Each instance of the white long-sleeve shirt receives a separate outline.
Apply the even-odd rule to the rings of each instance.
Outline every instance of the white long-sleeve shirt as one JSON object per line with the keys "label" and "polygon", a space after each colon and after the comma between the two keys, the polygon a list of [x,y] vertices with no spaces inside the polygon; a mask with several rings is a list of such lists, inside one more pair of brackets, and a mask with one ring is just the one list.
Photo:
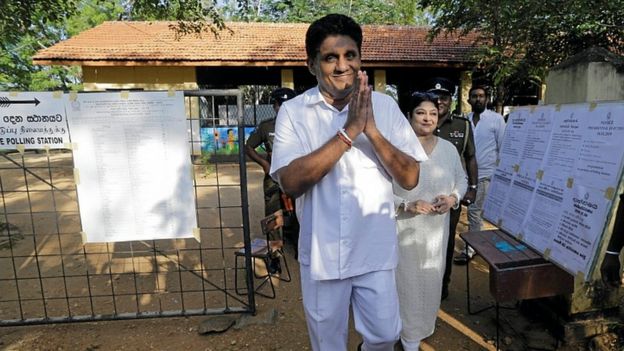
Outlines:
{"label": "white long-sleeve shirt", "polygon": [[[316,184],[296,200],[296,211],[300,224],[299,263],[310,266],[311,276],[314,280],[343,279],[379,270],[395,269],[397,262],[397,236],[393,201],[392,180],[375,154],[372,144],[362,132],[353,142],[352,148],[344,153],[336,165]],[[281,105],[276,122],[275,135],[270,174],[275,179],[279,170],[298,158],[307,155],[316,150],[333,138],[345,123],[348,115],[348,105],[341,112],[326,102],[317,88],[313,88]],[[376,126],[385,138],[398,149],[420,161],[427,160],[426,155],[407,120],[392,97],[377,93],[372,93],[372,102]]]}
{"label": "white long-sleeve shirt", "polygon": [[481,115],[476,127],[473,121],[473,113],[468,114],[468,118],[471,122],[473,128],[479,179],[490,178],[496,168],[496,163],[501,146],[505,129],[505,123],[502,115],[490,110],[485,110]]}

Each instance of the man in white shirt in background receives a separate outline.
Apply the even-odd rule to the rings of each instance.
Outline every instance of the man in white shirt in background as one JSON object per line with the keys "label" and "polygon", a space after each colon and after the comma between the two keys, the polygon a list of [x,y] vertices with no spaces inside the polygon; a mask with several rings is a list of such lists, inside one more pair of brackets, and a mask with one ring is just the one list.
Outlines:
{"label": "man in white shirt in background", "polygon": [[[477,186],[477,192],[475,202],[468,207],[469,231],[482,231],[482,211],[483,205],[490,181],[490,178],[496,168],[496,164],[501,146],[505,128],[505,122],[501,114],[486,109],[489,96],[487,90],[484,86],[475,85],[470,89],[468,101],[472,108],[472,112],[466,117],[471,121],[473,129],[479,180]],[[454,258],[454,262],[461,265],[465,264],[474,256],[474,250],[468,246],[468,256],[465,251]]]}
{"label": "man in white shirt in background", "polygon": [[360,26],[346,15],[326,15],[311,24],[306,34],[307,64],[310,72],[316,77],[318,85],[282,105],[276,120],[276,131],[270,172],[287,194],[296,199],[296,210],[300,225],[299,258],[304,309],[313,350],[341,351],[347,348],[349,308],[352,304],[356,330],[362,335],[363,341],[358,350],[392,350],[401,330],[395,275],[398,253],[392,186],[393,179],[408,190],[417,186],[420,168],[418,161],[426,160],[426,154],[395,101],[387,95],[371,92],[366,73],[361,71],[361,54],[362,32]]}

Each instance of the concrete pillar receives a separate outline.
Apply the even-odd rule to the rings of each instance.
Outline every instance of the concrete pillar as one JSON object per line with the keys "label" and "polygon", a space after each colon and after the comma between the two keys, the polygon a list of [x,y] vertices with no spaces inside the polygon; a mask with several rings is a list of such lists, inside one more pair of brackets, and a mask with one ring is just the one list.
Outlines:
{"label": "concrete pillar", "polygon": [[293,69],[282,69],[281,72],[281,87],[284,87],[289,88],[294,90],[294,76]]}
{"label": "concrete pillar", "polygon": [[386,90],[386,71],[377,69],[375,70],[374,71],[374,90],[378,92],[383,93],[385,94]]}
{"label": "concrete pillar", "polygon": [[[560,104],[594,102],[616,100],[624,100],[624,73],[622,69],[624,65],[624,58],[602,48],[591,48],[578,54],[550,70],[546,79],[545,104]],[[587,284],[581,279],[577,278],[575,290],[570,302],[570,313],[574,314],[617,307],[624,296],[624,289],[609,290],[596,299],[593,288],[593,284],[600,285],[600,264],[604,257],[604,251],[611,237],[616,205],[611,210],[610,221],[602,236],[601,247],[595,259],[597,263],[590,273],[593,280],[591,284]],[[624,180],[620,180],[618,194],[624,187]]]}
{"label": "concrete pillar", "polygon": [[472,72],[468,71],[461,71],[460,74],[460,78],[458,94],[458,104],[460,108],[460,113],[466,113],[471,112],[471,108],[468,102],[469,92],[472,85]]}
{"label": "concrete pillar", "polygon": [[[585,57],[585,61],[577,62],[570,64],[558,66],[549,71],[546,81],[547,89],[545,95],[545,104],[555,104],[598,101],[619,100],[624,100],[624,72],[618,71],[618,65],[624,66],[619,60],[623,60],[617,57],[611,58],[613,54],[605,50],[605,52],[601,52],[595,53],[591,51],[584,53]],[[598,58],[597,54],[601,54],[605,57]]]}

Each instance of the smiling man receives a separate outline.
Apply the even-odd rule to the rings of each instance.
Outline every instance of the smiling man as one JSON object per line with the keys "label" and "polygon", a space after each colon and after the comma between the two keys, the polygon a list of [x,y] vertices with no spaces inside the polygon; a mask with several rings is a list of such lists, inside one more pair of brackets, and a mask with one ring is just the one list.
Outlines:
{"label": "smiling man", "polygon": [[393,179],[404,188],[411,189],[417,185],[419,177],[419,162],[427,158],[409,124],[392,98],[371,91],[366,73],[361,71],[361,55],[362,33],[360,26],[347,16],[334,14],[323,17],[311,24],[306,34],[307,63],[309,70],[316,78],[318,85],[295,98],[284,103],[278,114],[270,174],[278,181],[285,192],[296,199],[296,210],[300,225],[299,255],[303,303],[313,350],[345,351],[347,345],[349,306],[353,306],[355,327],[363,338],[362,350],[392,350],[401,328],[394,272],[397,262],[397,239],[392,190]]}

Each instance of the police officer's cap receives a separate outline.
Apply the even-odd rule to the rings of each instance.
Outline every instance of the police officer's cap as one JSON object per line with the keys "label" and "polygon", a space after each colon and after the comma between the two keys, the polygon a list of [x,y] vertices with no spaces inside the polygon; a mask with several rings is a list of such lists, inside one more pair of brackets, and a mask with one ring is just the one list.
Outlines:
{"label": "police officer's cap", "polygon": [[292,89],[281,87],[283,88],[278,88],[274,90],[271,94],[271,98],[272,100],[281,104],[284,102],[293,98],[297,95]]}
{"label": "police officer's cap", "polygon": [[428,92],[432,92],[440,94],[441,93],[445,93],[451,95],[453,95],[455,91],[455,84],[449,80],[445,78],[441,77],[437,77],[432,79],[428,82]]}

